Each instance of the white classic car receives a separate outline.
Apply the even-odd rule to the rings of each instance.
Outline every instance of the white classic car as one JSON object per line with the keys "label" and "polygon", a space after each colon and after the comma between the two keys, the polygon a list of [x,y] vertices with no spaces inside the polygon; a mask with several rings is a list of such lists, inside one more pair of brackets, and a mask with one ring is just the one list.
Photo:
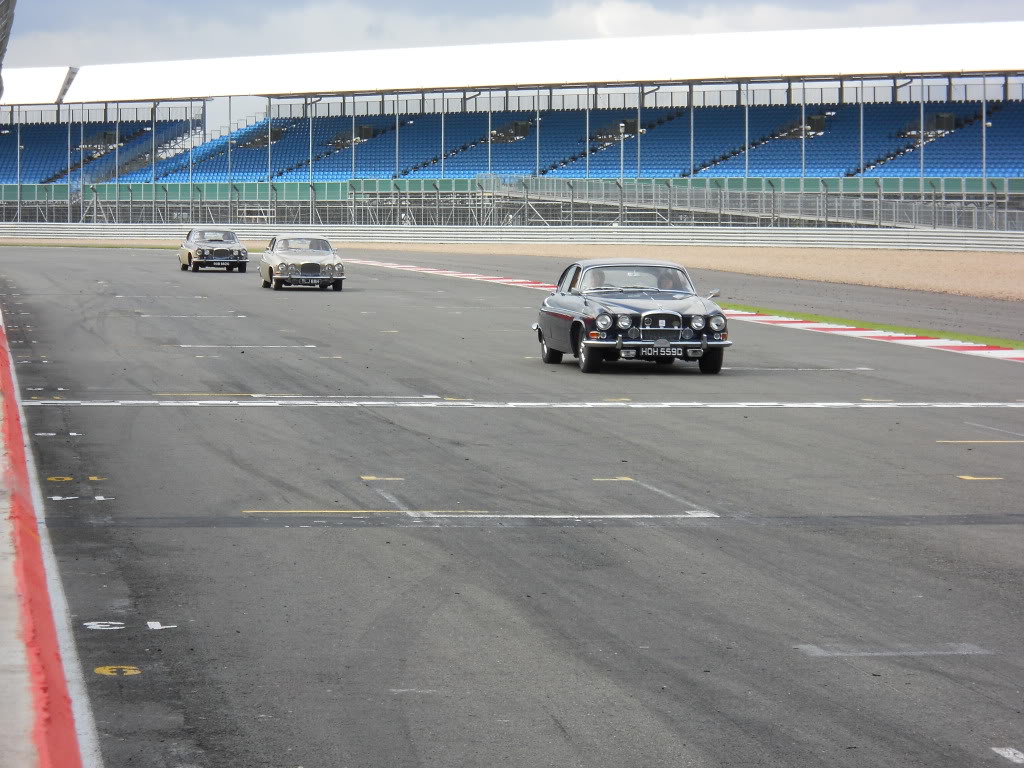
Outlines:
{"label": "white classic car", "polygon": [[344,266],[325,236],[305,234],[285,235],[274,237],[261,257],[258,265],[263,287],[280,290],[285,286],[314,286],[322,290],[332,287],[337,291],[342,291],[345,278]]}

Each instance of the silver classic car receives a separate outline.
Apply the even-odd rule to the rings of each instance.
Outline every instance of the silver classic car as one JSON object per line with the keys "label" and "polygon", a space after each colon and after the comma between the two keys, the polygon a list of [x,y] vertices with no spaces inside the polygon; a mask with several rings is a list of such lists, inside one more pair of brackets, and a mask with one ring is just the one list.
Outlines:
{"label": "silver classic car", "polygon": [[190,270],[197,273],[201,267],[222,267],[231,272],[237,267],[239,272],[246,272],[248,261],[248,250],[240,243],[234,232],[213,227],[209,228],[198,228],[190,230],[181,244],[178,255],[181,271]]}
{"label": "silver classic car", "polygon": [[303,234],[284,235],[272,238],[258,265],[263,287],[280,290],[285,286],[314,286],[322,290],[332,287],[337,291],[342,291],[345,278],[344,265],[326,238],[318,235]]}

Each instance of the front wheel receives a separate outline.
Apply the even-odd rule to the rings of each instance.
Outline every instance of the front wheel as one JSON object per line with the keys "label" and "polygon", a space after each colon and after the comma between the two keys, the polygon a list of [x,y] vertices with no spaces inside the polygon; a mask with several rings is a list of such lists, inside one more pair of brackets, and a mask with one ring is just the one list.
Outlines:
{"label": "front wheel", "polygon": [[333,290],[338,291],[342,291],[344,284],[344,280],[335,280],[333,283]]}
{"label": "front wheel", "polygon": [[242,264],[238,265],[238,271],[241,273],[246,273],[247,269],[247,264]]}
{"label": "front wheel", "polygon": [[192,272],[198,272],[200,268],[200,265],[190,257],[189,262],[190,267]]}
{"label": "front wheel", "polygon": [[542,361],[547,364],[559,364],[562,362],[563,354],[561,351],[555,350],[548,346],[543,334],[540,334],[540,339],[542,355]]}
{"label": "front wheel", "polygon": [[603,355],[602,350],[589,348],[581,341],[579,346],[578,361],[580,371],[584,373],[596,373],[600,371]]}
{"label": "front wheel", "polygon": [[180,270],[183,271],[187,271],[188,269],[188,264],[184,263],[180,263]]}
{"label": "front wheel", "polygon": [[699,358],[699,369],[702,374],[717,374],[721,371],[724,359],[724,351],[721,347],[706,350],[701,358]]}

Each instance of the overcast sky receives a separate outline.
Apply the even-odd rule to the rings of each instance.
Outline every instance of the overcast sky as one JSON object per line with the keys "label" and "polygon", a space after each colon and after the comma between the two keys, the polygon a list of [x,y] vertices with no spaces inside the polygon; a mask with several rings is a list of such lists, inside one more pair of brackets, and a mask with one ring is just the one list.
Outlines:
{"label": "overcast sky", "polygon": [[442,3],[411,0],[199,0],[19,0],[4,67],[76,65],[263,54],[621,36],[1009,20],[1024,20],[1021,0],[860,0],[843,4],[815,0],[725,0],[718,2],[655,0],[521,0],[499,3],[451,0]]}

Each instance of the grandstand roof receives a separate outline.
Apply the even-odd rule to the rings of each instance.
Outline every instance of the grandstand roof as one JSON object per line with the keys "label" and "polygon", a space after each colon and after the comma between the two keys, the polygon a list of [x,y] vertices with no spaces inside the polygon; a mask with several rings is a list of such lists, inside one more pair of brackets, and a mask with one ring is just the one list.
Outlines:
{"label": "grandstand roof", "polygon": [[1024,22],[982,23],[686,35],[297,54],[82,66],[61,100],[54,69],[7,69],[9,91],[0,104],[84,103],[181,100],[233,95],[268,96],[398,92],[402,93],[489,88],[558,87],[576,85],[626,85],[640,83],[707,82],[933,74],[1017,73],[1024,71],[1020,42],[1024,37]]}

